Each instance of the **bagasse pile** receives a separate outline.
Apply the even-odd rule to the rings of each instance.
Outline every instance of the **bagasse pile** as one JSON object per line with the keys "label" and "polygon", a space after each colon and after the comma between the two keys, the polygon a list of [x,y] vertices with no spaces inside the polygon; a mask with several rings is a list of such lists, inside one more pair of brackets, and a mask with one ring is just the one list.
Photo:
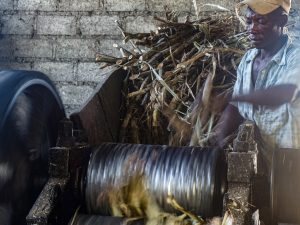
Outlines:
{"label": "bagasse pile", "polygon": [[214,128],[232,93],[232,88],[236,78],[236,69],[247,47],[245,33],[238,33],[238,19],[233,15],[217,18],[210,17],[195,21],[178,22],[178,16],[174,13],[167,13],[165,19],[154,17],[160,24],[156,32],[132,34],[124,32],[119,25],[126,42],[130,42],[134,50],[130,51],[122,47],[115,45],[122,53],[123,58],[116,58],[104,55],[98,55],[97,61],[117,65],[128,71],[125,87],[123,91],[126,99],[124,106],[126,112],[122,122],[120,137],[120,142],[151,144],[166,144],[176,146],[196,145],[201,146],[209,146],[214,133]]}

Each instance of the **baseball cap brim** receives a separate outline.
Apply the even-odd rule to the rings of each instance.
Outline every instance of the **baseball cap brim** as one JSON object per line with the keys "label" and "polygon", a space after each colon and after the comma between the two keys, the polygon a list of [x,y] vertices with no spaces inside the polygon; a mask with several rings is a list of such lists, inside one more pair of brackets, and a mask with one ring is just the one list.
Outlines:
{"label": "baseball cap brim", "polygon": [[242,5],[246,5],[250,7],[253,11],[261,15],[265,15],[270,13],[280,7],[279,5],[274,4],[259,0],[245,0],[240,3],[241,7]]}

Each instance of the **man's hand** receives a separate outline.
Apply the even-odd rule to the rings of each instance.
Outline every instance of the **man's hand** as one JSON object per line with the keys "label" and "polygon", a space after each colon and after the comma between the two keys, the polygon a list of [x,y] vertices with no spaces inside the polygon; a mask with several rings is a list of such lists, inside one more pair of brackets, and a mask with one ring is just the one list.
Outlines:
{"label": "man's hand", "polygon": [[236,102],[245,102],[250,103],[254,105],[271,106],[278,106],[283,104],[292,102],[296,98],[298,94],[298,90],[296,85],[292,84],[281,84],[283,85],[279,85],[271,87],[266,89],[254,91],[250,93],[245,95],[241,95],[232,97],[231,101]]}
{"label": "man's hand", "polygon": [[234,106],[230,104],[229,104],[224,111],[216,127],[216,133],[217,143],[220,148],[222,148],[227,144],[226,142],[226,138],[234,132],[244,120],[242,116],[239,114],[238,109]]}

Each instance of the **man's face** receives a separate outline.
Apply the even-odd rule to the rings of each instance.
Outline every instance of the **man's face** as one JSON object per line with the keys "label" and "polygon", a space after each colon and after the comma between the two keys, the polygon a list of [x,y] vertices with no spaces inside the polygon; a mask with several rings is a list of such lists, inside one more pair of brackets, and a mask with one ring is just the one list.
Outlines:
{"label": "man's face", "polygon": [[278,40],[281,35],[281,28],[277,25],[278,19],[278,18],[271,13],[266,15],[262,15],[258,14],[249,8],[248,7],[246,14],[246,18],[247,30],[249,33],[249,38],[251,42],[252,45],[256,48],[260,49],[264,49],[272,47],[274,43]]}

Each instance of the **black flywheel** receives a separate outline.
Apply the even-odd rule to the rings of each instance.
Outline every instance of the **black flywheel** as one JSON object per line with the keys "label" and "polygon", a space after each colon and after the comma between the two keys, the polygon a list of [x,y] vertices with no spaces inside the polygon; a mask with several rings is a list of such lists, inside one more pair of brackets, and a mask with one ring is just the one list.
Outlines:
{"label": "black flywheel", "polygon": [[55,145],[57,137],[58,123],[65,115],[62,103],[57,91],[51,81],[42,73],[31,71],[0,71],[0,225],[16,225],[26,224],[26,216],[48,178],[48,160],[49,148]]}

